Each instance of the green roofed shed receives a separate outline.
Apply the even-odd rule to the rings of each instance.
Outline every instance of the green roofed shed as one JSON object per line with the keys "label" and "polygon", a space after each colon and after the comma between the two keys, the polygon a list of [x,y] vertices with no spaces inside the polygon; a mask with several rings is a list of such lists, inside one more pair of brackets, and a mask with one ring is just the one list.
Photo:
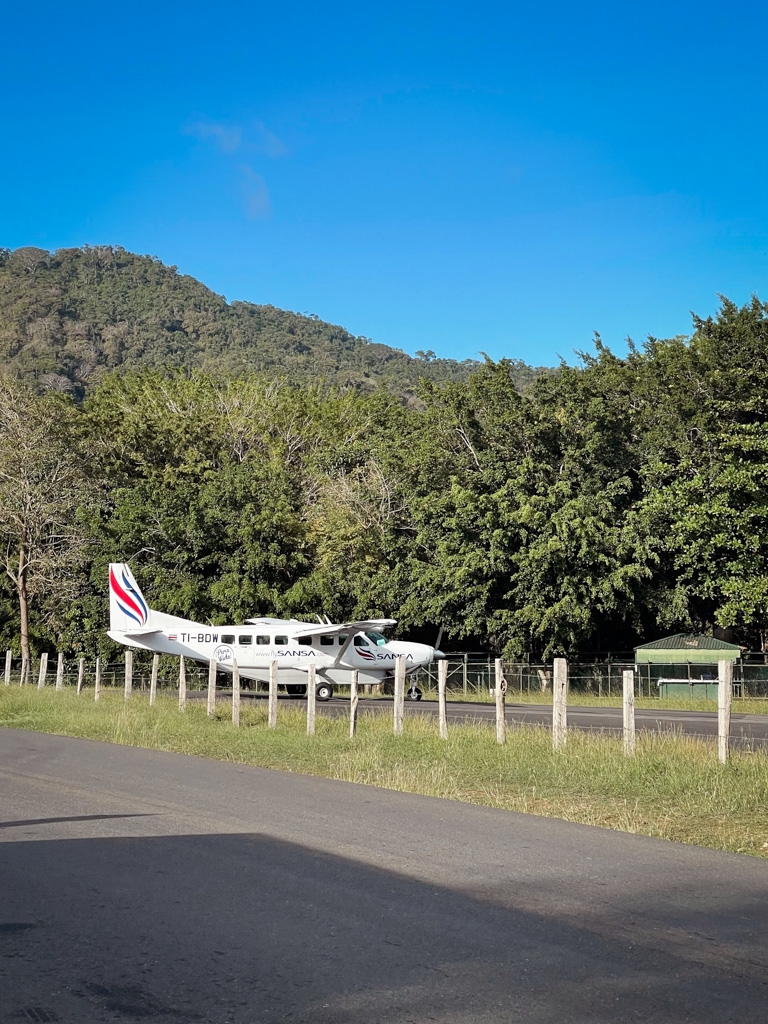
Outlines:
{"label": "green roofed shed", "polygon": [[740,654],[740,646],[700,634],[686,634],[680,633],[635,648],[636,664],[663,664],[667,665],[682,664],[714,664],[722,660],[736,661]]}

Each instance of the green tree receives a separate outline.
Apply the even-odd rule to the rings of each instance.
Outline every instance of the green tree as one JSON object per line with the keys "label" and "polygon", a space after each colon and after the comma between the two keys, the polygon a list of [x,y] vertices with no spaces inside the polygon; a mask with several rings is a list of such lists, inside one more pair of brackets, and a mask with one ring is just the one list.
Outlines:
{"label": "green tree", "polygon": [[7,576],[15,589],[18,605],[22,657],[26,666],[30,665],[30,604],[37,599],[46,609],[49,621],[60,619],[61,605],[74,596],[77,578],[76,566],[86,538],[78,521],[78,512],[87,501],[89,479],[80,452],[75,410],[71,402],[58,396],[39,397],[19,381],[0,377],[0,557]]}

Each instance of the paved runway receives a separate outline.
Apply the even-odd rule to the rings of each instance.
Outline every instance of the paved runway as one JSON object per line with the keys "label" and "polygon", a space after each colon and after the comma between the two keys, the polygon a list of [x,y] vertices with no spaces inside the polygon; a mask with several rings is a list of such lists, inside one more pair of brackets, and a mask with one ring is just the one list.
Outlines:
{"label": "paved runway", "polygon": [[[717,712],[671,711],[648,709],[636,709],[636,727],[638,731],[670,731],[717,740]],[[589,707],[568,705],[568,723],[570,727],[591,731],[622,733],[622,708]],[[741,714],[736,711],[732,713],[731,735],[736,746],[760,747],[768,745],[768,715]],[[506,719],[509,724],[552,726],[552,705],[515,704],[512,696],[506,706]],[[487,703],[448,702],[447,711],[449,720],[457,723],[463,721],[495,722],[495,705]],[[385,698],[361,698],[359,706],[363,712],[392,714],[392,700]],[[318,712],[334,715],[348,715],[349,701],[344,697],[334,697],[328,702],[317,702]],[[406,701],[405,710],[407,714],[430,714],[437,716],[437,701],[423,701],[417,702]],[[266,700],[266,695],[246,693],[243,700]],[[282,699],[290,703],[305,706],[305,701]],[[195,696],[202,700],[205,695],[198,691]]]}
{"label": "paved runway", "polygon": [[4,729],[0,731],[0,1005],[1,1022],[145,1022],[372,1024],[437,1021],[443,1024],[680,1024],[765,1023],[768,1003],[768,867],[762,861],[519,814],[203,759]]}

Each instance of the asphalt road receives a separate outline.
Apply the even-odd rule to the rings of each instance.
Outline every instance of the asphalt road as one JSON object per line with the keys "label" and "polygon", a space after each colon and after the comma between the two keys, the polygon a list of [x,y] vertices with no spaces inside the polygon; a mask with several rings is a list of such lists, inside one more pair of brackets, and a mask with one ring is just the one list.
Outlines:
{"label": "asphalt road", "polygon": [[98,1021],[366,1024],[437,1021],[446,1024],[559,1024],[764,1023],[768,1014],[768,866],[762,861],[530,816],[192,757],[4,729],[0,731],[0,1021],[87,1024]]}
{"label": "asphalt road", "polygon": [[[675,732],[717,740],[717,712],[671,711],[647,709],[635,709],[637,731]],[[621,708],[588,707],[568,705],[568,727],[591,731],[621,733],[623,729]],[[756,748],[768,745],[768,715],[744,714],[733,712],[731,720],[731,735],[734,745]],[[509,724],[552,726],[552,705],[515,704],[511,698],[506,706],[506,719]],[[447,714],[449,721],[456,723],[464,721],[485,722],[492,725],[495,721],[495,705],[489,703],[447,702]],[[336,716],[348,714],[349,704],[348,698],[339,696],[316,704],[319,712]],[[392,714],[392,700],[385,698],[360,698],[359,705],[361,712]],[[430,714],[436,717],[438,712],[437,701],[423,701],[417,702],[405,701],[405,714]],[[243,700],[266,701],[267,695],[244,692]],[[193,699],[205,699],[205,693],[197,691],[189,696]],[[290,703],[305,706],[305,701],[281,698]],[[227,699],[226,692],[220,692],[220,699]]]}

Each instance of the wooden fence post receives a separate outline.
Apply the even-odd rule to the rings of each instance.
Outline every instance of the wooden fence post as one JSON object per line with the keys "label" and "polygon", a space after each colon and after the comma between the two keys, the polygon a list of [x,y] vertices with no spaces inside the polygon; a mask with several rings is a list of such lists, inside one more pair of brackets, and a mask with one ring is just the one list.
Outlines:
{"label": "wooden fence post", "polygon": [[629,756],[634,755],[636,746],[635,713],[634,674],[633,670],[624,670],[622,675],[623,685],[623,727],[624,755]]}
{"label": "wooden fence post", "polygon": [[505,697],[507,685],[503,672],[503,664],[501,659],[495,659],[495,693],[496,715],[496,733],[497,743],[501,745],[505,744],[506,740]]}
{"label": "wooden fence post", "polygon": [[132,695],[133,658],[133,653],[130,649],[125,652],[125,668],[124,691],[124,699],[127,701]]}
{"label": "wooden fence post", "polygon": [[232,668],[232,724],[239,727],[240,723],[240,680],[239,667],[236,660],[233,659]]}
{"label": "wooden fence post", "polygon": [[179,673],[179,711],[184,711],[186,707],[187,694],[186,681],[185,660],[183,656],[180,656]]}
{"label": "wooden fence post", "polygon": [[358,678],[359,680],[358,670],[353,670],[351,674],[350,687],[350,738],[354,738],[356,732],[358,712],[359,696],[358,689]]}
{"label": "wooden fence post", "polygon": [[58,653],[57,669],[55,687],[56,691],[60,691],[63,690],[64,678],[64,656],[62,651]]}
{"label": "wooden fence post", "polygon": [[159,654],[155,654],[153,657],[151,676],[150,689],[149,704],[154,705],[156,701],[159,666]]}
{"label": "wooden fence post", "polygon": [[207,702],[207,714],[209,718],[214,718],[216,709],[216,685],[217,663],[213,658],[209,663]]}
{"label": "wooden fence post", "polygon": [[307,735],[314,735],[316,727],[316,666],[312,664],[308,667],[307,680]]}
{"label": "wooden fence post", "polygon": [[100,699],[101,689],[101,658],[97,656],[95,666],[95,677],[94,700],[97,701]]}
{"label": "wooden fence post", "polygon": [[22,653],[22,661],[20,673],[20,686],[24,686],[29,680],[29,663]]}
{"label": "wooden fence post", "polygon": [[395,736],[402,735],[403,731],[404,704],[405,684],[405,660],[402,655],[398,655],[395,660],[395,674],[394,697],[393,722],[393,731]]}
{"label": "wooden fence post", "polygon": [[6,651],[5,666],[5,675],[4,682],[6,686],[10,685],[11,674],[12,664],[12,650]]}
{"label": "wooden fence post", "polygon": [[448,740],[446,692],[448,667],[447,661],[443,659],[438,662],[438,699],[439,721],[439,735],[441,739]]}
{"label": "wooden fence post", "polygon": [[733,661],[723,660],[718,662],[718,757],[720,762],[724,764],[728,762],[729,752],[730,727],[733,683]]}
{"label": "wooden fence post", "polygon": [[555,658],[553,669],[553,750],[565,748],[567,736],[567,704],[568,674],[567,661],[563,658]]}
{"label": "wooden fence post", "polygon": [[46,681],[48,657],[48,653],[44,653],[41,655],[38,681],[38,689],[41,690],[44,688]]}
{"label": "wooden fence post", "polygon": [[278,664],[276,660],[271,660],[269,667],[269,684],[268,707],[268,728],[276,728],[277,722],[277,694]]}
{"label": "wooden fence post", "polygon": [[78,671],[77,694],[80,694],[82,690],[84,681],[85,663],[85,658],[81,657],[79,660]]}

